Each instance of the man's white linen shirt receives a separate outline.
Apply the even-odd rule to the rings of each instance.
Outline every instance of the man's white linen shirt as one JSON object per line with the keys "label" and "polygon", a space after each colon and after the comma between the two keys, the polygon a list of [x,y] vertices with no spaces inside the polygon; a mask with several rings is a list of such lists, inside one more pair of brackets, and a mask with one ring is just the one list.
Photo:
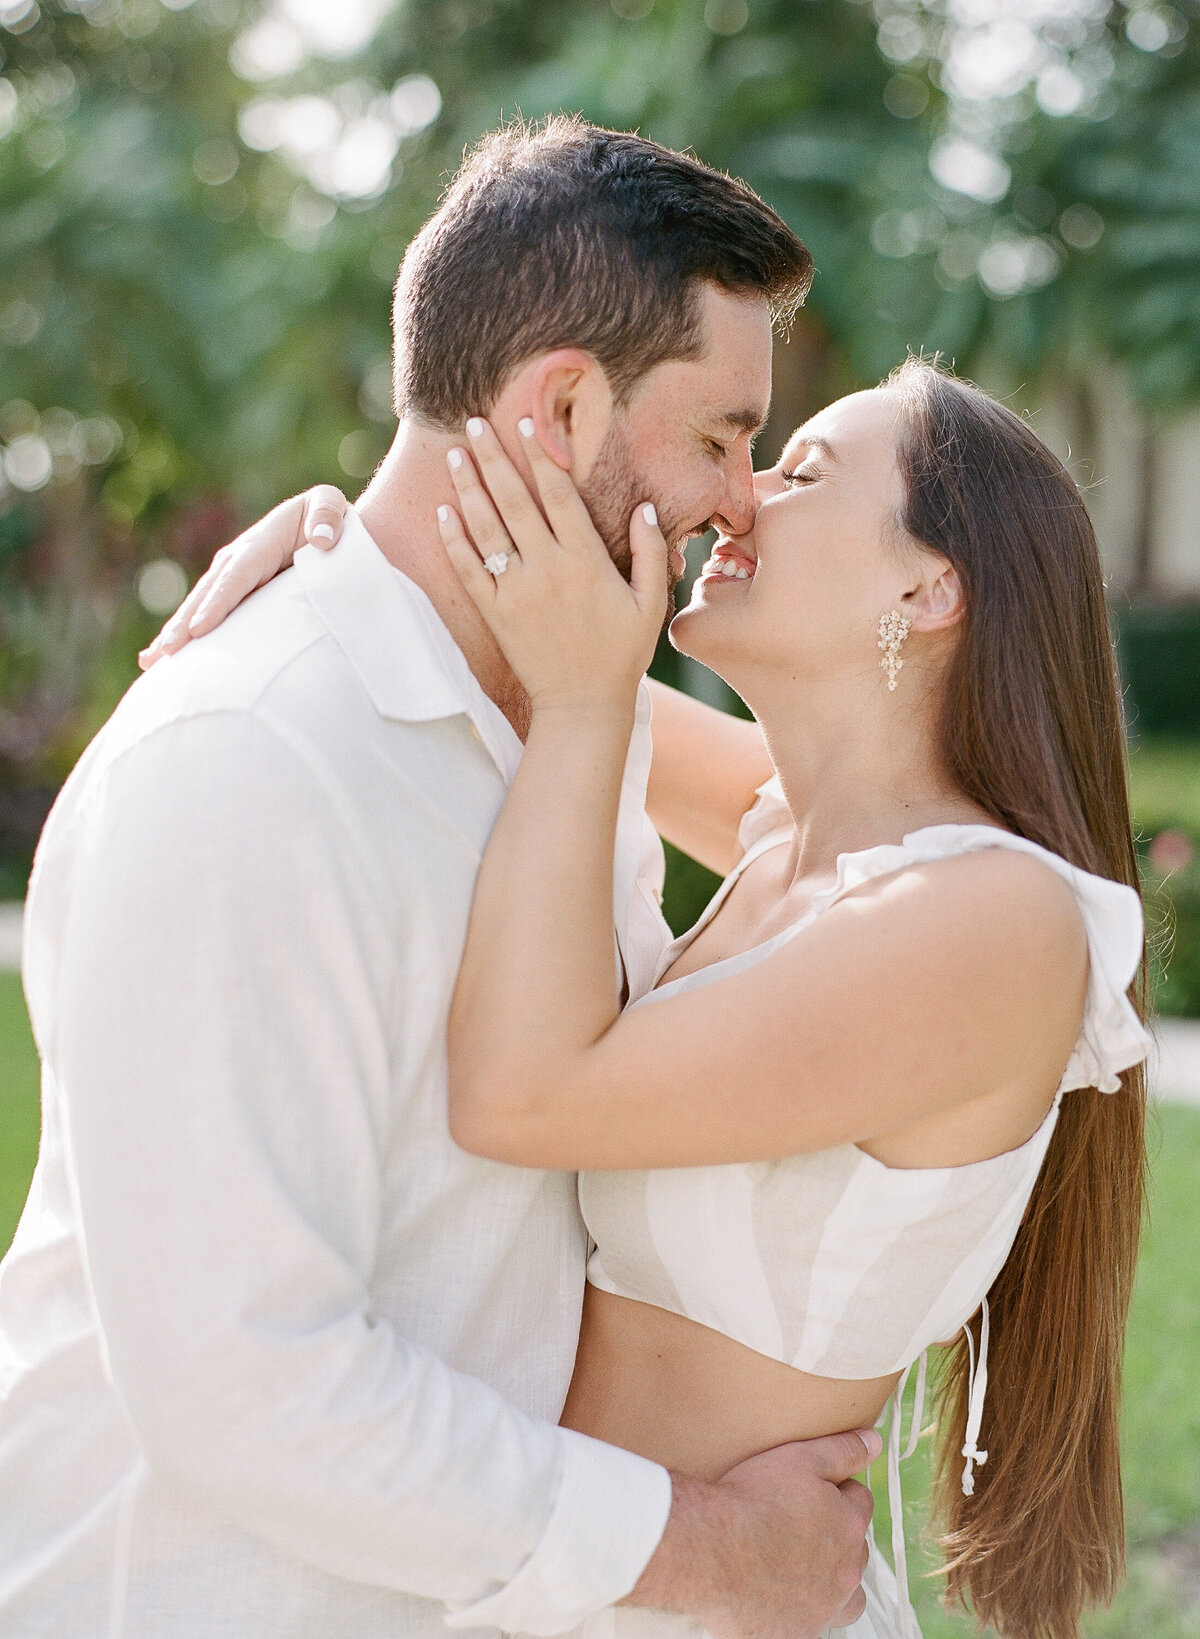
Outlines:
{"label": "man's white linen shirt", "polygon": [[[65,786],[39,847],[26,918],[25,982],[43,1067],[44,1136],[31,1196],[0,1278],[0,1632],[10,1639],[388,1639],[458,1628],[558,1633],[629,1591],[659,1541],[670,1505],[670,1480],[661,1467],[556,1426],[577,1347],[586,1244],[572,1176],[503,1166],[459,1152],[447,1135],[445,1031],[478,862],[522,750],[422,592],[390,566],[353,513],[334,553],[311,550],[214,633],[138,680]],[[617,942],[632,995],[647,989],[667,934],[657,904],[663,857],[643,814],[649,755],[648,701],[642,702],[627,770],[614,875]]]}

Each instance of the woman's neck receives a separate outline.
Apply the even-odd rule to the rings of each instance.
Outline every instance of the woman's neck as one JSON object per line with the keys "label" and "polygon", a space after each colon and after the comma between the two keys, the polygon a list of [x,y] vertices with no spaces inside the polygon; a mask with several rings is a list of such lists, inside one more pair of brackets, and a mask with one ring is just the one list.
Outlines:
{"label": "woman's neck", "polygon": [[887,693],[882,680],[872,676],[857,686],[843,678],[825,687],[781,690],[777,697],[757,703],[756,713],[797,829],[794,876],[807,877],[833,872],[838,854],[900,840],[907,833],[935,823],[988,821],[988,816],[959,791],[944,768],[931,712],[916,709],[918,689],[928,697],[921,676],[908,674],[910,700],[900,702]]}

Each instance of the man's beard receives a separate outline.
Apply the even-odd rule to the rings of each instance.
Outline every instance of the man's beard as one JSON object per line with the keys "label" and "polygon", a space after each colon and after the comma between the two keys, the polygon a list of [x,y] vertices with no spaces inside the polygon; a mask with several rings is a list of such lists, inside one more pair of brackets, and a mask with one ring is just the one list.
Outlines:
{"label": "man's beard", "polygon": [[[688,533],[652,493],[650,484],[640,474],[633,460],[626,437],[614,422],[610,427],[588,478],[580,487],[582,498],[614,564],[626,581],[630,580],[632,564],[629,536],[630,524],[636,507],[651,499],[658,507],[660,529],[669,546],[681,546]],[[668,595],[664,629],[674,617],[676,580],[668,581]]]}

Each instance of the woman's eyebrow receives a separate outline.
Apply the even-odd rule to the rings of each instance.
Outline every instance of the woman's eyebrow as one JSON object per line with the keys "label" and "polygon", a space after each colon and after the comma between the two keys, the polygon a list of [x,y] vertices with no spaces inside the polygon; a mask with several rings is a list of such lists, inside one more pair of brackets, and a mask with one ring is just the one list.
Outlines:
{"label": "woman's eyebrow", "polygon": [[836,463],[839,458],[833,446],[825,439],[819,435],[798,432],[795,437],[808,447],[808,449],[818,451],[830,461]]}

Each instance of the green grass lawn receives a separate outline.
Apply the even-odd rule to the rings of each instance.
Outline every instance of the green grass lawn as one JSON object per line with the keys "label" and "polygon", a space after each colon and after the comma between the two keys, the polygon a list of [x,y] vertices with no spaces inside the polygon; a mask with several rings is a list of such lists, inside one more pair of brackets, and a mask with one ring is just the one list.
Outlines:
{"label": "green grass lawn", "polygon": [[39,1122],[38,1109],[38,1060],[31,1035],[19,979],[10,973],[0,973],[0,1250],[8,1246],[21,1211],[37,1154]]}
{"label": "green grass lawn", "polygon": [[1130,757],[1130,800],[1136,823],[1141,831],[1150,836],[1167,827],[1180,827],[1200,837],[1200,742],[1184,739],[1160,739],[1145,742],[1135,748]]}
{"label": "green grass lawn", "polygon": [[[1130,1577],[1112,1610],[1089,1617],[1084,1630],[1094,1639],[1200,1639],[1200,1260],[1200,1111],[1176,1106],[1158,1107],[1153,1122],[1151,1208],[1134,1297],[1128,1341],[1124,1411],[1124,1462]],[[968,1619],[939,1608],[937,1580],[922,1575],[937,1563],[934,1548],[917,1546],[926,1514],[930,1440],[925,1440],[902,1474],[908,1531],[911,1590],[926,1639],[963,1639],[977,1631]],[[881,1545],[890,1543],[884,1463],[879,1461],[872,1479],[877,1502],[876,1533]]]}
{"label": "green grass lawn", "polygon": [[[1130,1550],[1130,1579],[1115,1608],[1087,1623],[1094,1639],[1200,1639],[1200,1256],[1200,1111],[1170,1106],[1160,1111],[1154,1141],[1152,1211],[1142,1257],[1130,1331],[1125,1409],[1125,1460]],[[9,1244],[37,1153],[37,1065],[17,978],[0,973],[0,1247]],[[914,1549],[924,1516],[929,1442],[925,1440],[904,1474],[914,1598],[927,1639],[965,1639],[973,1625],[938,1608],[936,1582],[921,1578],[922,1553]],[[889,1542],[885,1476],[879,1463],[876,1478],[878,1539]],[[933,1552],[924,1552],[924,1567],[934,1564]]]}

